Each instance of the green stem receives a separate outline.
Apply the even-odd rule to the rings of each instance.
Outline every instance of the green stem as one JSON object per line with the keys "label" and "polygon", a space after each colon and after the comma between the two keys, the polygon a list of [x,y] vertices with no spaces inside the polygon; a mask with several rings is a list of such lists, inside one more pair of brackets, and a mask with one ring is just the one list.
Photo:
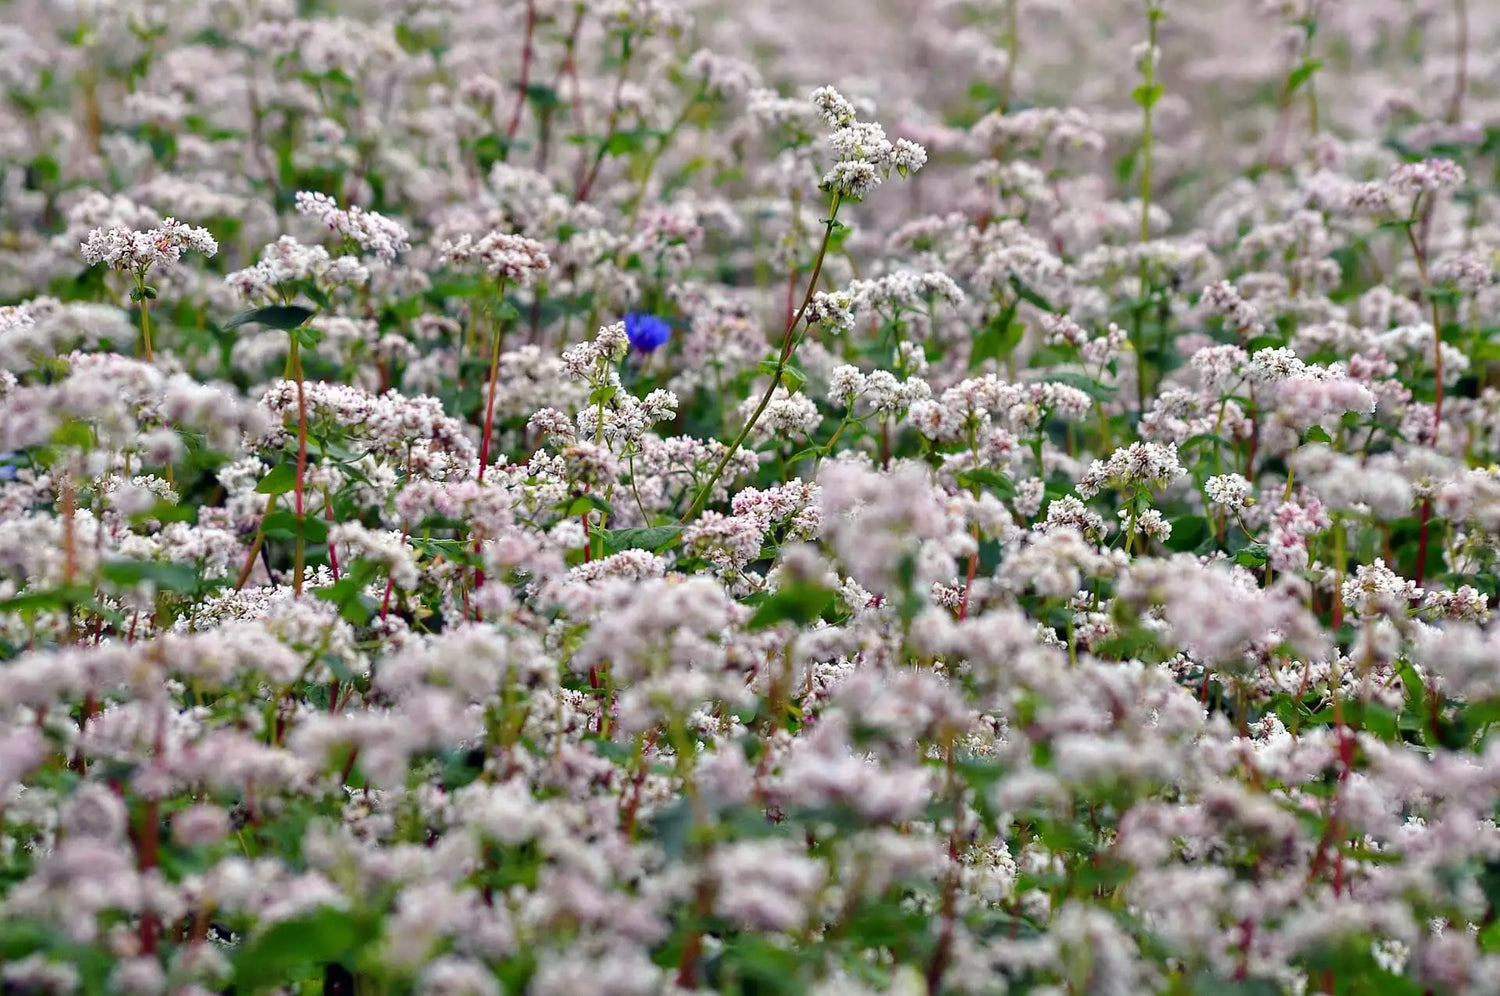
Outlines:
{"label": "green stem", "polygon": [[148,363],[154,362],[154,357],[151,340],[146,288],[144,281],[144,274],[137,273],[135,279],[138,302],[140,311],[140,321],[142,340],[143,358]]}
{"label": "green stem", "polygon": [[831,199],[829,217],[825,224],[825,232],[817,254],[810,279],[801,306],[787,324],[779,357],[769,385],[759,404],[730,445],[679,522],[686,523],[695,517],[707,503],[712,488],[770,403],[781,382],[782,375],[794,352],[797,341],[793,334],[811,302],[816,291],[822,267],[832,236],[842,196],[836,192]]}
{"label": "green stem", "polygon": [[650,180],[661,157],[689,117],[693,109],[703,99],[705,91],[701,87],[689,100],[661,136],[643,164],[639,190],[632,204],[625,228],[626,233],[634,231],[641,209],[646,200]]}
{"label": "green stem", "polygon": [[298,405],[298,445],[294,486],[295,512],[297,519],[294,560],[293,591],[295,597],[301,596],[305,558],[304,483],[307,455],[307,414],[303,371],[300,355],[300,345],[294,334],[290,338],[290,362],[296,382]]}

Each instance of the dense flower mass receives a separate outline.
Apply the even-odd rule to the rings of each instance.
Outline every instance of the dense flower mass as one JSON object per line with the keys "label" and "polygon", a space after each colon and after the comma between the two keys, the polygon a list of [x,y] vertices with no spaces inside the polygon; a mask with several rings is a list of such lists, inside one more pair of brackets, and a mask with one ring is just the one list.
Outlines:
{"label": "dense flower mass", "polygon": [[0,993],[13,994],[416,994],[420,996],[1468,996],[1500,993],[1500,415],[1500,5],[1459,0],[780,2],[773,0],[143,0],[124,4],[10,0],[0,27]]}

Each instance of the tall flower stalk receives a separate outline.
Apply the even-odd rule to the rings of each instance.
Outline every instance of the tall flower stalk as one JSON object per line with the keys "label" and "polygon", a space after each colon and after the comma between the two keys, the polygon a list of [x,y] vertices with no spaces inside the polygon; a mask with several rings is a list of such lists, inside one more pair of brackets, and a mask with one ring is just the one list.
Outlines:
{"label": "tall flower stalk", "polygon": [[[818,247],[802,303],[786,324],[769,384],[753,412],[726,449],[682,517],[681,522],[688,523],[704,509],[719,479],[772,401],[802,336],[797,331],[814,302],[823,265],[838,226],[837,215],[843,203],[860,201],[894,171],[903,178],[926,165],[926,150],[905,138],[890,143],[880,125],[857,120],[854,106],[833,87],[821,87],[812,94],[812,101],[825,122],[833,128],[827,143],[839,157],[823,177],[820,188],[831,195],[823,236]],[[847,309],[830,302],[832,313],[847,314]],[[830,325],[839,323],[833,314],[822,316]]]}

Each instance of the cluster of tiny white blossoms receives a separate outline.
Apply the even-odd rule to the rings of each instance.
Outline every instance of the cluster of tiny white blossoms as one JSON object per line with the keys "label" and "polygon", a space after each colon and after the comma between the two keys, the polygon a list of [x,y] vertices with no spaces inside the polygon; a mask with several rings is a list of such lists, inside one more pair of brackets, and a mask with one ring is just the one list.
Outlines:
{"label": "cluster of tiny white blossoms", "polygon": [[295,200],[297,211],[315,219],[328,230],[336,233],[360,248],[369,251],[382,260],[390,261],[411,248],[407,230],[400,224],[378,213],[366,210],[357,205],[341,209],[333,198],[323,193],[311,191],[298,191]]}
{"label": "cluster of tiny white blossoms", "polygon": [[15,4],[0,32],[0,991],[31,994],[385,993],[556,996],[1433,993],[1500,993],[1500,673],[1500,282],[1499,87],[1500,5],[1391,3],[1051,4],[612,0],[606,3],[219,0],[202,5]]}
{"label": "cluster of tiny white blossoms", "polygon": [[854,105],[834,88],[825,86],[813,91],[812,100],[824,122],[833,129],[826,140],[838,158],[822,179],[821,188],[852,201],[862,200],[894,171],[902,177],[921,169],[927,162],[927,153],[921,146],[905,138],[889,141],[881,125],[857,120]]}
{"label": "cluster of tiny white blossoms", "polygon": [[440,250],[443,261],[456,264],[474,264],[490,275],[519,286],[527,286],[552,265],[544,246],[536,240],[495,230],[476,240],[466,233],[456,241],[444,242]]}
{"label": "cluster of tiny white blossoms", "polygon": [[188,225],[168,216],[159,226],[143,231],[135,231],[122,226],[93,229],[81,246],[82,257],[91,265],[104,264],[113,269],[142,275],[156,266],[178,263],[185,251],[192,250],[211,257],[217,254],[219,245],[207,229]]}

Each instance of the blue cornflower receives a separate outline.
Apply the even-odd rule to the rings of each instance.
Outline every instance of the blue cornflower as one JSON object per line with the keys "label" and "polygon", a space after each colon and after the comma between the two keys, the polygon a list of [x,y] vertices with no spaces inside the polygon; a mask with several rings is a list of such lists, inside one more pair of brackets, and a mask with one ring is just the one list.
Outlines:
{"label": "blue cornflower", "polygon": [[650,353],[667,343],[671,335],[671,328],[668,322],[660,317],[649,313],[633,312],[626,315],[624,321],[626,333],[632,347],[643,353]]}
{"label": "blue cornflower", "polygon": [[0,481],[10,481],[16,478],[18,467],[9,461],[19,456],[19,454],[12,452],[0,453]]}

